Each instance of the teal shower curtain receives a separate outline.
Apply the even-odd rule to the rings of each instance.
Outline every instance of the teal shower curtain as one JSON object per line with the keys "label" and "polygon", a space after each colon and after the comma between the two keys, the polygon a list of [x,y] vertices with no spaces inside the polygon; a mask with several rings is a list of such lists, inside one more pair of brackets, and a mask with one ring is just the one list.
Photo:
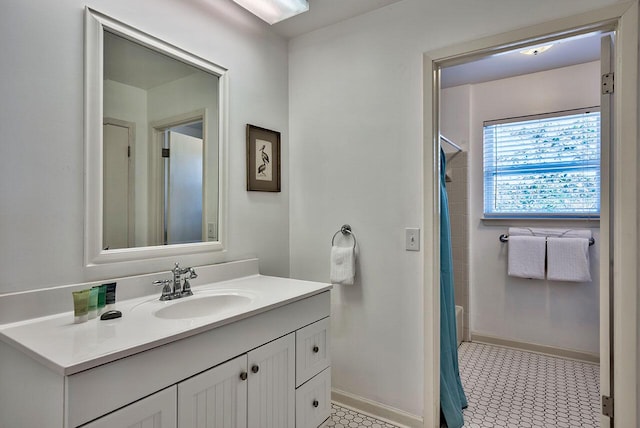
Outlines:
{"label": "teal shower curtain", "polygon": [[446,158],[441,148],[440,154],[441,160],[440,189],[441,212],[440,225],[440,255],[441,259],[440,274],[440,362],[440,397],[441,413],[448,428],[460,428],[464,424],[462,409],[467,407],[467,402],[460,378],[458,361],[453,274],[453,265],[451,245],[448,200],[445,184]]}

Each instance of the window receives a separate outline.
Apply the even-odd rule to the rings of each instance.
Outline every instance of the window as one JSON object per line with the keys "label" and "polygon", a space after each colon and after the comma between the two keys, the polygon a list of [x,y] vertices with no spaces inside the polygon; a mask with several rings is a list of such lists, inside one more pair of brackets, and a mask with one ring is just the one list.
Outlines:
{"label": "window", "polygon": [[484,218],[553,217],[599,217],[600,205],[600,116],[599,107],[548,114],[484,122]]}

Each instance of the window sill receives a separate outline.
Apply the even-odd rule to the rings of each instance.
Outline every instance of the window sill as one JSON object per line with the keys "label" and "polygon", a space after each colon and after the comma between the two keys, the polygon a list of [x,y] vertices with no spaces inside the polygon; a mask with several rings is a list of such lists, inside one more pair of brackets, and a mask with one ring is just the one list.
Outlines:
{"label": "window sill", "polygon": [[523,218],[482,218],[480,219],[483,224],[493,226],[515,226],[522,225],[533,226],[537,225],[552,226],[562,226],[568,223],[575,224],[579,224],[583,227],[600,227],[600,218],[594,217],[586,218],[539,218],[535,217],[529,218]]}

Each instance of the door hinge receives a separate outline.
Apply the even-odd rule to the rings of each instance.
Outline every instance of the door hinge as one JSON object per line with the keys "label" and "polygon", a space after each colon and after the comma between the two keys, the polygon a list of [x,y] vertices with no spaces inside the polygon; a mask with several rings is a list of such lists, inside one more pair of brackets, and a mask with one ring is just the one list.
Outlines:
{"label": "door hinge", "polygon": [[131,156],[131,146],[128,146],[127,149],[127,157],[130,158]]}
{"label": "door hinge", "polygon": [[613,397],[603,395],[602,398],[602,414],[610,418],[613,418],[614,414],[614,401]]}
{"label": "door hinge", "polygon": [[170,154],[170,149],[168,148],[162,148],[162,157],[165,158],[169,158]]}
{"label": "door hinge", "polygon": [[614,93],[614,73],[608,73],[602,75],[602,94],[609,94]]}

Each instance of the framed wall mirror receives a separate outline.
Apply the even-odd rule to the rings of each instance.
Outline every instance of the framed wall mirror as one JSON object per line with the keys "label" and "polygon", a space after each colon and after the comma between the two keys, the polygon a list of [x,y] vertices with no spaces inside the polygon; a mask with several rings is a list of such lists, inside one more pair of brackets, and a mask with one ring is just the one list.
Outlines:
{"label": "framed wall mirror", "polygon": [[227,82],[226,69],[87,7],[85,23],[85,265],[93,265],[224,250],[225,191],[224,186],[226,130]]}

